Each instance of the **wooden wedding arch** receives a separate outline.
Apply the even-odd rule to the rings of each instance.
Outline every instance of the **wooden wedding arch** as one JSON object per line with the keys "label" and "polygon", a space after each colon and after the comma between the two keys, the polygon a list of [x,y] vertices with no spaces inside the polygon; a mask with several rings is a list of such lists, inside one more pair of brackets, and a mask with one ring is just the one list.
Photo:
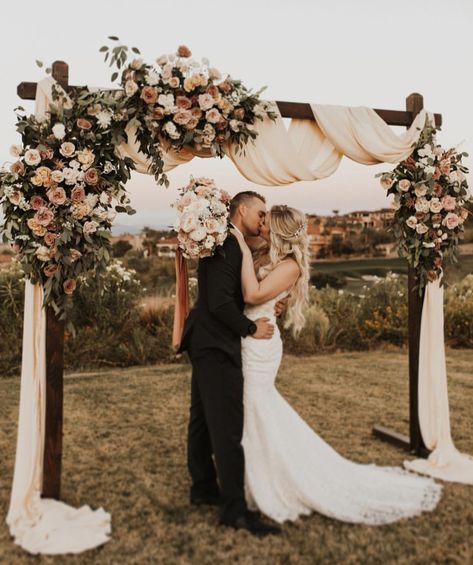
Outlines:
{"label": "wooden wedding arch", "polygon": [[[63,384],[64,322],[58,320],[52,308],[48,306],[46,310],[46,412],[42,496],[46,498],[60,499],[63,423]],[[418,374],[420,331],[423,300],[423,293],[419,294],[417,287],[417,277],[413,268],[408,267],[408,325],[409,367],[409,437],[381,426],[374,426],[373,431],[374,435],[399,447],[409,450],[411,453],[425,457],[429,453],[422,439],[419,422],[418,407]],[[406,107],[405,111],[378,109],[373,109],[388,125],[409,127],[423,107],[423,96],[414,92],[406,98]],[[282,117],[314,120],[310,104],[276,101]],[[52,77],[69,93],[77,87],[69,85],[69,67],[64,61],[55,61],[52,66]],[[20,99],[35,100],[37,82],[21,82],[16,89]],[[436,127],[442,126],[442,114],[434,114]]]}

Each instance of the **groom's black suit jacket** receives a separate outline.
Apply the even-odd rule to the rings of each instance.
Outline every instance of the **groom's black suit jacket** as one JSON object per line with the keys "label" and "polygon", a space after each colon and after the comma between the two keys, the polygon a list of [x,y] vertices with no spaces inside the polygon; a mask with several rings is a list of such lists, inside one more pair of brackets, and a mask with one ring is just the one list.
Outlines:
{"label": "groom's black suit jacket", "polygon": [[205,349],[217,349],[223,351],[232,361],[236,366],[241,367],[241,343],[240,338],[248,335],[249,327],[252,321],[243,315],[244,303],[241,286],[241,276],[242,254],[237,239],[230,233],[222,246],[218,248],[213,256],[199,260],[198,269],[198,299],[195,307],[188,316],[185,323],[181,344],[179,351],[191,350],[193,358],[205,353]]}

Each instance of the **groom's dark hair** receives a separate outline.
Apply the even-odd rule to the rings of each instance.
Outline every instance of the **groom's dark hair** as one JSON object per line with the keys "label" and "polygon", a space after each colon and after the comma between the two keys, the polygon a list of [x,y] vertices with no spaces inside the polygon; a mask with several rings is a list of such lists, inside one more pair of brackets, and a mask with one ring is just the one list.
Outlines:
{"label": "groom's dark hair", "polygon": [[254,191],[243,191],[238,193],[234,196],[230,202],[230,218],[232,218],[237,210],[238,206],[244,203],[253,198],[259,198],[262,202],[266,204],[266,201],[264,197],[258,193]]}

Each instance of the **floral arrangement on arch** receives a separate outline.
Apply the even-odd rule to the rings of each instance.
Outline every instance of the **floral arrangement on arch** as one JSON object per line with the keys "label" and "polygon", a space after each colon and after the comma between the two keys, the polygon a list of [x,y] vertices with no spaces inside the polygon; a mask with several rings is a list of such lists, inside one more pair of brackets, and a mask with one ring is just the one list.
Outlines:
{"label": "floral arrangement on arch", "polygon": [[[157,67],[146,63],[140,58],[135,58],[125,66],[128,50],[127,46],[118,46],[111,50],[106,46],[102,47],[106,61],[111,52],[110,66],[124,67],[121,76],[121,84],[127,98],[126,104],[131,124],[137,127],[137,137],[141,149],[147,154],[160,150],[160,146],[150,144],[150,140],[159,139],[161,145],[178,151],[187,146],[198,152],[206,152],[222,158],[225,154],[225,145],[231,144],[242,150],[247,143],[256,139],[257,133],[254,128],[254,123],[267,117],[273,120],[278,116],[274,104],[260,99],[260,95],[264,88],[252,94],[241,82],[229,76],[225,77],[204,58],[199,62],[191,58],[192,54],[188,47],[180,45],[175,54],[162,55],[156,59]],[[162,167],[155,171],[159,183],[167,183],[166,176],[162,174]],[[113,72],[112,81],[118,77],[118,72]],[[138,48],[132,48],[133,52],[139,54]],[[119,40],[112,36],[111,40]]]}
{"label": "floral arrangement on arch", "polygon": [[379,174],[382,187],[390,194],[394,195],[394,206],[396,210],[394,218],[394,232],[399,244],[399,255],[408,259],[409,265],[415,269],[419,278],[419,292],[429,282],[433,282],[441,277],[444,266],[445,258],[457,263],[458,242],[463,238],[464,225],[469,213],[466,206],[472,197],[465,177],[469,170],[463,165],[462,160],[468,154],[454,149],[444,150],[436,141],[436,129],[428,121],[413,152],[406,160],[401,162],[392,172]]}
{"label": "floral arrangement on arch", "polygon": [[231,196],[225,191],[218,188],[212,179],[204,178],[191,178],[189,184],[185,187],[180,189],[180,197],[174,205],[177,211],[177,216],[174,226],[179,242],[179,246],[185,258],[202,258],[211,256],[219,245],[223,244],[228,234],[228,228],[229,212]]}
{"label": "floral arrangement on arch", "polygon": [[[129,47],[119,45],[113,48],[102,47],[106,60],[110,57],[110,64],[123,69],[121,80],[124,89],[91,91],[87,87],[75,89],[67,94],[58,85],[53,90],[53,104],[48,118],[42,121],[27,115],[22,107],[17,109],[17,129],[22,139],[22,145],[13,147],[14,162],[0,170],[0,202],[4,214],[3,240],[13,245],[26,277],[33,283],[43,284],[45,305],[49,303],[62,318],[67,297],[73,293],[82,275],[88,271],[103,272],[110,258],[111,227],[116,213],[134,214],[124,185],[135,167],[132,160],[121,155],[119,148],[126,139],[126,127],[135,126],[140,149],[150,159],[150,169],[159,184],[169,184],[163,170],[162,143],[179,151],[186,146],[222,157],[226,143],[234,144],[242,150],[247,142],[256,138],[257,134],[253,127],[256,119],[275,118],[276,114],[270,104],[259,99],[259,93],[251,93],[241,83],[228,77],[220,81],[220,74],[204,60],[201,65],[192,60],[188,48],[180,46],[176,54],[159,57],[157,69],[136,59],[128,63]],[[222,235],[214,236],[209,232],[207,240],[196,245],[210,246],[211,237],[220,242]],[[112,81],[118,78],[118,72],[113,72]],[[134,46],[131,52],[141,54]]]}

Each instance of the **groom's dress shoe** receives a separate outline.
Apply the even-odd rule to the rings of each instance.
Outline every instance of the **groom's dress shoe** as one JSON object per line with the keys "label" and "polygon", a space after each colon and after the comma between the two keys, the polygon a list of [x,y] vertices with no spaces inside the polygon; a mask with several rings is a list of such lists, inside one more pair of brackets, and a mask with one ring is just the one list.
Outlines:
{"label": "groom's dress shoe", "polygon": [[191,504],[197,506],[218,506],[220,503],[220,496],[214,495],[209,495],[205,496],[191,496]]}
{"label": "groom's dress shoe", "polygon": [[251,534],[258,537],[265,537],[269,535],[277,535],[281,533],[281,528],[267,524],[261,521],[259,517],[254,513],[247,513],[244,515],[239,516],[235,519],[230,521],[220,521],[221,525],[233,528],[237,530],[243,529],[247,531]]}

